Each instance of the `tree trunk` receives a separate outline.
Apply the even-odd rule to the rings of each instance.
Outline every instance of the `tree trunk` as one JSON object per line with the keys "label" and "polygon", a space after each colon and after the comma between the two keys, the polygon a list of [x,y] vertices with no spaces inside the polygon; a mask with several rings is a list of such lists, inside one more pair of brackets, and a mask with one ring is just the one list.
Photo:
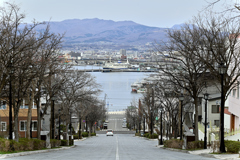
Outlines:
{"label": "tree trunk", "polygon": [[[18,142],[19,142],[19,131],[18,133],[19,127],[18,129],[19,125],[18,116],[20,105],[20,104],[18,101],[17,104],[13,103],[14,113],[14,129],[15,141]],[[15,99],[14,95],[13,96]]]}
{"label": "tree trunk", "polygon": [[198,98],[196,97],[194,98],[195,108],[195,114],[194,119],[195,117],[194,121],[195,125],[194,131],[195,135],[195,141],[198,141],[199,140],[198,133]]}
{"label": "tree trunk", "polygon": [[79,139],[82,139],[82,134],[81,131],[82,133],[82,129],[81,126],[82,128],[81,121],[81,115],[79,113]]}
{"label": "tree trunk", "polygon": [[18,116],[17,115],[19,114],[15,115],[14,113],[14,127],[15,141],[18,142],[19,142],[18,127]]}
{"label": "tree trunk", "polygon": [[40,141],[41,139],[41,115],[40,112],[41,114],[40,109],[40,102],[38,99],[37,106],[37,137]]}
{"label": "tree trunk", "polygon": [[28,110],[27,125],[27,134],[26,134],[28,139],[32,138],[31,132],[32,130],[31,126],[32,127],[31,125],[32,121],[32,110],[34,93],[35,91],[34,92],[35,87],[31,92],[31,96],[29,97],[28,98],[28,102],[29,102],[28,106]]}

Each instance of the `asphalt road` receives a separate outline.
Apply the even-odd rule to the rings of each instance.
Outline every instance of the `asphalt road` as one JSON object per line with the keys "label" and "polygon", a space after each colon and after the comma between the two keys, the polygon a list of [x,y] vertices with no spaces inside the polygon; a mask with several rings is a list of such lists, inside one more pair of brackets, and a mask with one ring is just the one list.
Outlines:
{"label": "asphalt road", "polygon": [[95,137],[89,138],[83,141],[75,141],[76,147],[64,150],[54,151],[44,153],[40,153],[29,155],[9,158],[5,158],[11,160],[56,160],[95,160],[149,160],[149,159],[153,160],[157,159],[168,160],[207,160],[214,159],[191,154],[173,151],[168,150],[156,147],[158,141],[154,140],[148,140],[144,138],[136,137],[132,134],[114,134],[114,136],[108,136],[101,134]]}
{"label": "asphalt road", "polygon": [[122,126],[123,120],[124,117],[125,119],[125,114],[108,114],[108,129],[113,129],[113,131],[128,131],[128,130],[127,128],[123,128]]}
{"label": "asphalt road", "polygon": [[[114,136],[106,136],[106,131],[102,131],[98,132],[96,137],[90,137],[83,141],[75,141],[75,147],[64,150],[52,151],[48,152],[9,158],[5,159],[14,160],[75,160],[149,160],[149,159],[153,160],[157,159],[168,160],[208,160],[213,159],[185,153],[173,151],[168,150],[156,147],[159,141],[155,140],[150,140],[140,137],[134,137],[134,131],[130,131],[126,128],[122,128],[122,122],[125,115],[123,114],[108,114],[108,128],[113,129],[114,131]],[[122,134],[116,134],[120,132]]]}

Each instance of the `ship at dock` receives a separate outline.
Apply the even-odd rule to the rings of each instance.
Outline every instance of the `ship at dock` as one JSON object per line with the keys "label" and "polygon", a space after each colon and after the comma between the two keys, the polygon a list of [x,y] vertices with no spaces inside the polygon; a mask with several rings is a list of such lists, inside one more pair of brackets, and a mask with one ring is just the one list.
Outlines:
{"label": "ship at dock", "polygon": [[105,65],[103,67],[103,71],[107,71],[118,70],[124,70],[129,69],[131,65],[130,64],[128,61],[128,58],[126,63],[123,63],[119,60],[117,63],[111,62],[111,58],[110,57],[110,62],[109,63],[105,63]]}

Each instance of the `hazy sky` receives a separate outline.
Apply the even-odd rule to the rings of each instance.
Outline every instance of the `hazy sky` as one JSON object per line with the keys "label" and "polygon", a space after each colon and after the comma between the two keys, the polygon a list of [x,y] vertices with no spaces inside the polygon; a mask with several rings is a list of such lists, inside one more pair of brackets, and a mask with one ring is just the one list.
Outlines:
{"label": "hazy sky", "polygon": [[[149,26],[160,27],[171,27],[175,24],[183,23],[188,21],[200,11],[207,5],[206,0],[13,0],[7,0],[7,2],[15,2],[21,9],[26,15],[26,22],[31,22],[31,20],[35,19],[38,21],[61,21],[67,19],[76,19],[97,18],[106,20],[121,21],[128,20],[133,21],[137,23]],[[6,0],[0,0],[0,5],[3,6],[3,2],[6,2]]]}

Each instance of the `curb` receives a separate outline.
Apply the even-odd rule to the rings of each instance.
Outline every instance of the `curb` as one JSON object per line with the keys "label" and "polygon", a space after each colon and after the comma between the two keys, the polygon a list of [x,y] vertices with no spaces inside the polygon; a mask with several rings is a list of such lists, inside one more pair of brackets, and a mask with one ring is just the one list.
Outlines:
{"label": "curb", "polygon": [[13,157],[28,155],[40,153],[43,153],[55,151],[68,149],[76,147],[76,145],[72,145],[74,146],[66,147],[59,148],[53,149],[48,149],[44,150],[30,151],[23,152],[8,154],[0,155],[0,159],[8,158]]}
{"label": "curb", "polygon": [[220,159],[228,160],[230,159],[235,160],[240,159],[240,158],[234,157],[227,157],[227,155],[223,155],[221,158],[221,155],[216,155],[208,153],[202,153],[196,154],[195,152],[195,154],[191,151],[184,150],[171,148],[167,148],[162,145],[157,145],[156,147],[163,149],[166,149],[167,150],[179,152],[186,153],[194,155],[197,155],[209,158],[213,158]]}

